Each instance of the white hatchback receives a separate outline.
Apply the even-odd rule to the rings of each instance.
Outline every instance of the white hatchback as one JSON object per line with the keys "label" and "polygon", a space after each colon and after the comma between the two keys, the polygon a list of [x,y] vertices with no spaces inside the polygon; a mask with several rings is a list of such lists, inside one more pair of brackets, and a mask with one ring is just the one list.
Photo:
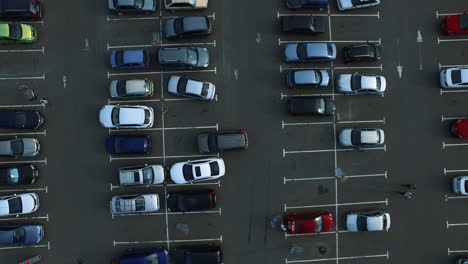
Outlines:
{"label": "white hatchback", "polygon": [[153,126],[154,118],[154,113],[152,108],[147,106],[113,105],[106,105],[101,108],[100,113],[100,122],[103,127],[110,128],[148,128]]}
{"label": "white hatchback", "polygon": [[225,164],[223,159],[214,157],[203,159],[190,161],[177,163],[172,166],[170,170],[170,174],[171,178],[175,183],[180,184],[217,179],[221,177],[225,174]]}
{"label": "white hatchback", "polygon": [[440,82],[442,87],[445,88],[463,88],[468,87],[468,68],[447,68],[449,69],[442,70],[440,73]]}
{"label": "white hatchback", "polygon": [[39,196],[35,193],[25,193],[21,194],[17,194],[5,196],[0,196],[0,216],[10,216],[23,214],[27,214],[35,212],[39,207]]}

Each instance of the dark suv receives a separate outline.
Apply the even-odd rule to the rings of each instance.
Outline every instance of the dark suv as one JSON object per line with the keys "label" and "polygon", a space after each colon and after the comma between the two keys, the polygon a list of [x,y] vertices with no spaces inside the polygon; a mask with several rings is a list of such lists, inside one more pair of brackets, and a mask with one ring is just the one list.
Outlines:
{"label": "dark suv", "polygon": [[33,129],[37,129],[41,127],[43,123],[44,119],[40,112],[36,111],[28,110],[0,110],[0,128]]}
{"label": "dark suv", "polygon": [[174,250],[173,257],[175,264],[185,264],[189,263],[194,264],[222,264],[222,254],[221,250],[218,246],[210,245],[205,246],[191,247],[178,248]]}
{"label": "dark suv", "polygon": [[295,97],[288,100],[287,104],[287,108],[289,113],[295,115],[333,115],[336,108],[334,100],[330,97]]}
{"label": "dark suv", "polygon": [[0,18],[5,19],[10,19],[14,18],[23,19],[39,19],[42,17],[41,10],[41,5],[39,0],[0,0]]}
{"label": "dark suv", "polygon": [[186,37],[203,37],[211,34],[211,23],[208,17],[204,16],[187,16],[183,17],[170,18],[164,21],[163,29],[163,33],[164,37],[171,39]]}
{"label": "dark suv", "polygon": [[173,47],[169,48],[160,48],[159,51],[158,58],[159,64],[163,67],[188,68],[207,68],[209,64],[209,54],[207,48],[191,47]]}
{"label": "dark suv", "polygon": [[207,134],[199,134],[197,138],[197,142],[200,153],[216,153],[221,152],[225,150],[229,150],[242,149],[244,150],[248,148],[248,134],[244,131],[240,131],[236,132],[222,132]]}

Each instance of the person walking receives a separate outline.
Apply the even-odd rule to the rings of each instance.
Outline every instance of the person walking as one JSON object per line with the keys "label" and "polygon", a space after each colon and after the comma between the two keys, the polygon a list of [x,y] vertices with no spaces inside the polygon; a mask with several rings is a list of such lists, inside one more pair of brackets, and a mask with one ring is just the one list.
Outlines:
{"label": "person walking", "polygon": [[49,101],[46,97],[44,97],[40,100],[39,101],[40,103],[45,106],[50,106],[50,107],[52,106]]}
{"label": "person walking", "polygon": [[411,191],[417,190],[416,189],[416,185],[414,184],[403,184],[402,186],[407,188]]}
{"label": "person walking", "polygon": [[407,199],[411,199],[413,195],[414,194],[410,191],[405,191],[407,192],[397,192],[397,193],[402,195]]}

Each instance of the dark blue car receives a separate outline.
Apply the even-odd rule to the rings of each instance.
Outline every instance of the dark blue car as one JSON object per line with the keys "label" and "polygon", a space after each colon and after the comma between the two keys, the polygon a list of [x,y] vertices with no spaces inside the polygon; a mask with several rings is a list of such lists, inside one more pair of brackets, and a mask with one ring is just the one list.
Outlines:
{"label": "dark blue car", "polygon": [[0,226],[0,244],[6,245],[15,244],[36,244],[42,241],[44,234],[44,229],[42,225],[9,225],[5,226]]}
{"label": "dark blue car", "polygon": [[161,264],[168,264],[168,252],[164,249],[130,249],[125,252],[118,258],[113,260],[111,264],[156,264],[154,263]]}
{"label": "dark blue car", "polygon": [[328,8],[329,2],[328,0],[285,0],[286,2],[286,6],[290,9],[296,10],[301,9],[316,9],[320,10]]}
{"label": "dark blue car", "polygon": [[121,50],[113,51],[110,56],[110,63],[113,69],[137,69],[148,68],[150,59],[149,54],[146,50],[139,49],[141,50]]}
{"label": "dark blue car", "polygon": [[41,127],[44,121],[44,118],[40,112],[31,110],[0,110],[0,128],[25,129],[37,129]]}
{"label": "dark blue car", "polygon": [[150,136],[109,136],[106,141],[106,148],[108,153],[113,154],[120,154],[147,153],[151,152],[152,148],[152,141]]}

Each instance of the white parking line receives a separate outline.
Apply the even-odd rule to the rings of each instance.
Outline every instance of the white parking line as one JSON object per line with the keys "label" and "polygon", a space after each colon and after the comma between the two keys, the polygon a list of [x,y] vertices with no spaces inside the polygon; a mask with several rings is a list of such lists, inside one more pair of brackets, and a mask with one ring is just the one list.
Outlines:
{"label": "white parking line", "polygon": [[6,189],[0,190],[0,193],[6,193],[10,192],[12,193],[19,192],[23,192],[40,191],[45,191],[43,192],[48,193],[48,186],[46,186],[42,188],[34,188],[16,189]]}
{"label": "white parking line", "polygon": [[445,202],[448,202],[448,200],[455,199],[468,199],[468,196],[449,196],[447,193],[445,196]]}
{"label": "white parking line", "polygon": [[452,39],[454,38],[450,39],[441,39],[439,36],[438,38],[438,44],[440,44],[442,42],[459,42],[468,41],[468,39]]}
{"label": "white parking line", "polygon": [[321,16],[340,17],[375,17],[380,18],[380,16],[379,12],[378,12],[374,14],[348,14],[340,13],[330,14],[332,13],[326,14],[320,14],[300,13],[289,13],[291,14],[285,13],[280,13],[278,10],[277,14],[277,18],[284,16],[311,16],[309,15],[317,16]]}
{"label": "white parking line", "polygon": [[49,216],[47,213],[46,216],[42,216],[28,217],[23,217],[17,216],[19,217],[4,218],[0,218],[0,221],[9,221],[26,220],[38,220],[45,219],[48,223],[49,221]]}
{"label": "white parking line", "polygon": [[222,235],[218,238],[196,239],[176,240],[163,240],[143,241],[113,241],[113,246],[120,245],[139,244],[157,244],[170,242],[171,243],[178,243],[197,242],[214,242],[218,241],[222,242]]}
{"label": "white parking line", "polygon": [[[190,70],[170,71],[165,71],[145,72],[136,72],[116,73],[112,73],[108,72],[107,77],[108,78],[110,78],[112,76],[118,76],[137,75],[149,75],[168,74],[175,74],[192,73],[211,72],[215,73],[215,75],[217,71],[217,67],[214,67],[214,69],[204,70]],[[1,77],[0,79],[1,81]]]}
{"label": "white parking line", "polygon": [[468,68],[468,65],[458,64],[460,65],[443,65],[439,63],[439,70],[441,70],[443,68]]}
{"label": "white parking line", "polygon": [[326,207],[345,206],[359,205],[376,204],[383,204],[388,205],[388,198],[385,199],[387,200],[381,201],[374,201],[364,202],[344,203],[325,204],[319,205],[315,205],[295,206],[286,206],[288,205],[284,204],[284,212],[288,211],[286,210],[296,209],[311,208]]}
{"label": "white parking line", "polygon": [[314,259],[293,260],[284,259],[286,264],[291,263],[298,263],[317,262],[331,261],[335,261],[338,263],[339,260],[361,259],[370,258],[381,258],[383,257],[389,259],[389,253],[387,250],[386,254],[366,255],[357,256],[341,257],[330,258]]}
{"label": "white parking line", "polygon": [[286,44],[291,43],[320,43],[324,42],[329,43],[376,43],[381,44],[381,40],[380,38],[377,40],[327,40],[320,41],[302,40],[281,40],[281,38],[278,38],[278,45]]}
{"label": "white parking line", "polygon": [[449,247],[448,249],[448,253],[449,257],[452,253],[457,253],[455,254],[462,253],[467,253],[468,251],[468,249],[464,250],[451,250]]}
{"label": "white parking line", "polygon": [[45,51],[43,46],[41,49],[14,49],[4,50],[0,49],[0,53],[17,53],[34,52],[42,52],[44,55]]}
{"label": "white parking line", "polygon": [[384,116],[383,119],[379,120],[346,120],[336,121],[337,124],[353,124],[370,123],[380,123],[385,124],[386,120]]}
{"label": "white parking line", "polygon": [[468,223],[449,223],[447,220],[446,222],[446,226],[448,230],[450,228],[448,227],[463,226],[468,226]]}
{"label": "white parking line", "polygon": [[106,19],[108,21],[124,21],[147,20],[158,20],[162,18],[158,16],[136,17],[126,18],[125,17],[115,18],[108,16],[107,16]]}
{"label": "white parking line", "polygon": [[468,92],[468,90],[456,89],[456,90],[440,89],[440,95],[443,95],[445,93],[464,93]]}
{"label": "white parking line", "polygon": [[112,46],[108,44],[107,45],[107,51],[111,50],[112,49],[133,48],[141,48],[158,47],[177,46],[196,46],[211,45],[216,48],[216,41],[211,41],[213,42],[203,42],[183,43],[175,43],[155,44],[145,44],[125,45],[118,45]]}
{"label": "white parking line", "polygon": [[48,248],[50,251],[50,242],[47,242],[47,244],[30,245],[26,246],[18,246],[4,247],[0,247],[0,250],[6,250],[15,249],[19,249],[36,248]]}
{"label": "white parking line", "polygon": [[442,116],[442,122],[447,121],[445,120],[450,120],[463,119],[468,118],[468,116],[454,117],[446,117]]}
{"label": "white parking line", "polygon": [[437,20],[440,16],[447,16],[459,14],[463,14],[459,12],[460,13],[439,13],[436,9],[436,16]]}
{"label": "white parking line", "polygon": [[34,80],[38,79],[43,80],[45,79],[45,75],[43,72],[42,76],[30,76],[22,77],[18,76],[14,77],[0,77],[0,80]]}
{"label": "white parking line", "polygon": [[112,185],[114,184],[110,183],[110,188],[111,192],[113,189],[118,189],[123,188],[121,189],[136,188],[149,188],[166,187],[170,187],[179,186],[177,187],[184,186],[205,186],[216,185],[219,187],[221,186],[221,182],[219,181],[215,182],[200,182],[196,183],[176,184],[171,184],[149,185],[129,186],[122,187],[118,185]]}
{"label": "white parking line", "polygon": [[[336,176],[333,176],[329,177],[322,177],[302,178],[288,178],[284,177],[284,179],[283,183],[285,184],[288,182],[304,181],[323,180],[332,180],[336,179]],[[368,174],[354,175],[350,175],[340,176],[343,178],[358,178],[377,177],[385,177],[383,178],[387,179],[387,171],[383,172],[385,173],[375,174]]]}
{"label": "white parking line", "polygon": [[[287,154],[295,154],[314,153],[318,153],[333,152],[356,151],[355,149],[351,148],[345,148],[341,149],[333,149],[313,150],[303,150],[289,151],[285,151],[287,150],[283,149],[283,159],[286,155]],[[386,151],[386,145],[382,146],[384,147],[376,147],[362,148],[363,151],[374,150],[382,150]]]}
{"label": "white parking line", "polygon": [[333,122],[334,121],[314,122],[299,122],[295,123],[293,122],[289,123],[282,120],[282,126],[283,130],[286,126],[298,126],[317,125],[330,125],[335,123],[338,124],[352,124],[371,123],[380,123],[385,124],[385,116],[383,119],[379,120],[345,120]]}
{"label": "white parking line", "polygon": [[200,154],[198,155],[188,155],[168,156],[149,156],[129,157],[112,157],[112,155],[110,155],[110,160],[111,162],[114,160],[135,160],[154,159],[161,159],[165,158],[168,159],[187,158],[197,158],[212,157],[215,155],[204,155]]}
{"label": "white parking line", "polygon": [[153,131],[172,130],[186,130],[205,129],[214,129],[218,130],[218,122],[216,125],[212,126],[207,126],[187,127],[173,127],[155,128],[135,129],[111,129],[110,132],[121,132],[140,131]]}
{"label": "white parking line", "polygon": [[449,170],[445,168],[444,169],[444,175],[446,175],[448,173],[453,173],[464,172],[468,172],[468,169],[463,169],[453,170]]}
{"label": "white parking line", "polygon": [[381,72],[383,69],[383,67],[381,63],[380,66],[343,66],[323,67],[296,67],[284,66],[280,65],[280,72],[282,72],[285,70],[321,70],[319,69],[328,70],[336,69],[343,70],[355,70],[368,69],[370,70],[375,69],[379,69]]}
{"label": "white parking line", "polygon": [[285,239],[287,239],[289,237],[307,236],[317,236],[330,234],[334,234],[337,232],[333,231],[331,231],[329,232],[312,233],[295,234],[289,234],[286,232],[284,232]]}
{"label": "white parking line", "polygon": [[181,212],[166,212],[151,213],[131,214],[114,214],[112,215],[112,219],[114,219],[114,217],[125,217],[144,216],[157,216],[176,215],[181,215],[200,214],[217,214],[221,215],[221,209],[217,210],[209,211],[201,211]]}
{"label": "white parking line", "polygon": [[468,146],[468,143],[445,143],[443,140],[443,149],[445,149],[447,147],[464,146]]}
{"label": "white parking line", "polygon": [[31,163],[42,163],[47,164],[47,158],[43,159],[45,160],[28,160],[12,161],[8,161],[0,162],[0,164],[14,164]]}
{"label": "white parking line", "polygon": [[41,135],[46,136],[46,130],[45,130],[41,132],[30,132],[14,133],[0,133],[0,136],[15,136],[32,135]]}
{"label": "white parking line", "polygon": [[30,104],[28,105],[0,105],[0,108],[18,108],[35,107],[40,107],[45,108],[45,105],[41,104]]}

